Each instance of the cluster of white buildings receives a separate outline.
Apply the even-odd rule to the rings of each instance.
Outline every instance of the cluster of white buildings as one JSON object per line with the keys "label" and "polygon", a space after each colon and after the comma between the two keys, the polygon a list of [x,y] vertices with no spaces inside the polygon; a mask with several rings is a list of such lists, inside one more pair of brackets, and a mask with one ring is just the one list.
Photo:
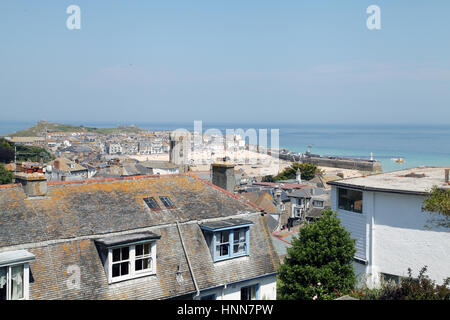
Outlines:
{"label": "cluster of white buildings", "polygon": [[121,140],[117,139],[107,141],[103,144],[102,149],[103,153],[106,153],[112,155],[116,154],[131,155],[145,155],[167,153],[169,152],[168,134],[166,138],[162,137],[156,137],[148,138],[150,137],[129,138]]}

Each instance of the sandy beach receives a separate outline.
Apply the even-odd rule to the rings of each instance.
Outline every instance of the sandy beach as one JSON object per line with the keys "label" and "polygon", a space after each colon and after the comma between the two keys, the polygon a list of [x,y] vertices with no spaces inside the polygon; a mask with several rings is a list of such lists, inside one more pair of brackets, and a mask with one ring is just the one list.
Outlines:
{"label": "sandy beach", "polygon": [[[235,170],[248,176],[253,177],[262,177],[268,175],[276,175],[286,168],[290,166],[290,162],[275,158],[269,155],[246,150],[242,150],[235,152],[216,152],[212,157],[216,159],[220,159],[224,157],[228,157],[233,160],[236,165]],[[191,153],[190,156],[194,164],[189,167],[193,171],[210,171],[210,161],[204,160],[211,156],[211,154],[201,153]],[[335,176],[340,173],[344,175],[344,178],[358,177],[366,173],[356,170],[326,167],[318,167],[325,172],[325,175],[330,175]],[[163,154],[137,155],[128,156],[139,161],[169,161],[169,153],[164,153]]]}

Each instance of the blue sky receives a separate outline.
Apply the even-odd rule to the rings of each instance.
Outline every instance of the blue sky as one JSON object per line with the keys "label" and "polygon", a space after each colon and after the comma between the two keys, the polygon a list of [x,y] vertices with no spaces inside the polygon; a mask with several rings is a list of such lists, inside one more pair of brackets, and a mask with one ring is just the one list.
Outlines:
{"label": "blue sky", "polygon": [[[376,123],[385,124],[395,123],[446,124],[450,119],[450,2],[445,0],[428,2],[419,0],[275,1],[254,0],[200,1],[89,1],[85,0],[25,1],[0,1],[0,107],[3,121],[31,121],[43,119],[64,122],[120,121],[125,122],[189,122],[196,120],[236,123]],[[366,8],[373,3],[381,8],[381,30],[369,31],[366,26]],[[81,30],[67,30],[66,25],[66,9],[71,3],[81,7]]]}

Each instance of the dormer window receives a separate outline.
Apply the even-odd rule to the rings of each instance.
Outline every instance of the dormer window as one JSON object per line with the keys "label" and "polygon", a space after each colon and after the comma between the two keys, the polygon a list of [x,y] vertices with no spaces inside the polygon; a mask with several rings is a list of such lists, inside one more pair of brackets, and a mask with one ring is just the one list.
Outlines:
{"label": "dormer window", "polygon": [[108,283],[112,283],[144,276],[152,275],[156,274],[156,241],[161,237],[151,232],[144,232],[134,234],[117,236],[101,239],[96,241],[102,248],[104,264],[106,275],[107,273]]}
{"label": "dormer window", "polygon": [[29,296],[29,262],[35,259],[34,255],[25,250],[19,250],[15,251],[9,251],[0,253],[0,300],[26,300]]}
{"label": "dormer window", "polygon": [[249,255],[249,251],[250,227],[253,223],[249,221],[241,219],[229,219],[227,220],[208,222],[201,225],[203,231],[211,253],[214,262],[238,257],[242,256]]}

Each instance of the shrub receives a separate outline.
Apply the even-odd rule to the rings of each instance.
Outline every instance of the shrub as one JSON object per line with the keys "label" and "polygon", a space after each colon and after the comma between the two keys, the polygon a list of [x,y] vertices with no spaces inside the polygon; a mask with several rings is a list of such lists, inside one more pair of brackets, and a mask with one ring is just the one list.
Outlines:
{"label": "shrub", "polygon": [[[417,278],[412,277],[412,270],[408,268],[408,277],[402,278],[399,284],[392,281],[382,281],[380,288],[370,289],[366,287],[359,291],[357,290],[353,290],[350,295],[357,298],[371,300],[450,300],[450,278],[445,279],[443,285],[438,285],[426,275],[427,268],[426,266],[421,269]],[[360,293],[364,294],[361,297]]]}

